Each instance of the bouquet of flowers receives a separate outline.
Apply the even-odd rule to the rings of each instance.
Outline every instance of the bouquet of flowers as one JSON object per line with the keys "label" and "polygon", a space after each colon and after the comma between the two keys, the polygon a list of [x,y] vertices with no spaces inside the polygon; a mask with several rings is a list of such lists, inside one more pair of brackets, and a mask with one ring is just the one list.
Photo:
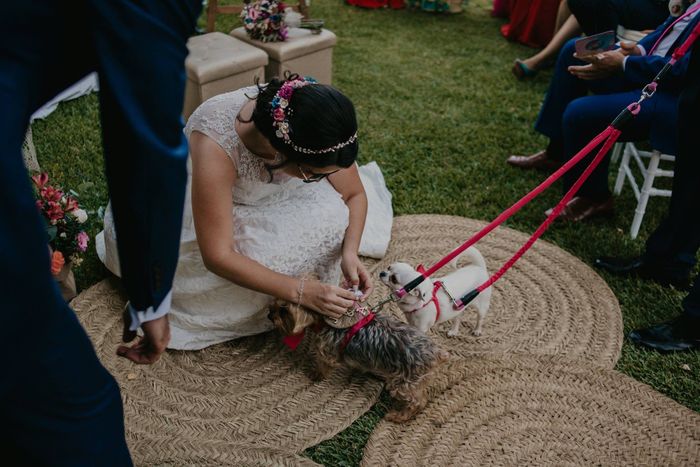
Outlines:
{"label": "bouquet of flowers", "polygon": [[283,41],[287,38],[288,28],[284,21],[284,14],[286,6],[282,1],[274,0],[256,0],[250,3],[246,3],[241,15],[245,29],[250,38],[266,42]]}
{"label": "bouquet of flowers", "polygon": [[89,242],[89,236],[81,227],[87,220],[88,216],[85,210],[81,209],[78,203],[75,192],[64,193],[61,189],[48,184],[49,177],[45,172],[31,177],[36,188],[36,204],[46,224],[48,242],[52,252],[51,261],[51,271],[54,276],[58,276],[66,262],[70,262],[74,266],[78,267],[82,261],[82,255],[87,249]]}

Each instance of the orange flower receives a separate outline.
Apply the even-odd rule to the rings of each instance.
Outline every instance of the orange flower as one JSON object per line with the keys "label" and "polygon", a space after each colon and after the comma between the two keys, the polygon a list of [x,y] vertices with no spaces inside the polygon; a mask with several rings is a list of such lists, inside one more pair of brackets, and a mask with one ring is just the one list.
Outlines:
{"label": "orange flower", "polygon": [[54,251],[51,256],[51,273],[55,276],[59,274],[63,267],[65,263],[65,259],[63,255],[60,251]]}

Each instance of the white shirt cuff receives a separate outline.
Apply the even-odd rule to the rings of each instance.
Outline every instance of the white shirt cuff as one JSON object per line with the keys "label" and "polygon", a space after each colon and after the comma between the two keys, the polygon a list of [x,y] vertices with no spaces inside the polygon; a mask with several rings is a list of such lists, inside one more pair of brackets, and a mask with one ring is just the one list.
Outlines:
{"label": "white shirt cuff", "polygon": [[647,53],[644,47],[639,44],[637,44],[637,46],[640,50],[641,57],[642,56],[646,56],[647,54]]}
{"label": "white shirt cuff", "polygon": [[172,290],[170,290],[156,310],[154,310],[153,305],[144,311],[136,310],[130,304],[128,305],[131,318],[130,331],[136,331],[143,323],[154,320],[166,315],[170,310],[172,298]]}
{"label": "white shirt cuff", "polygon": [[629,57],[630,56],[625,56],[623,59],[622,67],[623,71],[624,72],[626,68],[626,62]]}

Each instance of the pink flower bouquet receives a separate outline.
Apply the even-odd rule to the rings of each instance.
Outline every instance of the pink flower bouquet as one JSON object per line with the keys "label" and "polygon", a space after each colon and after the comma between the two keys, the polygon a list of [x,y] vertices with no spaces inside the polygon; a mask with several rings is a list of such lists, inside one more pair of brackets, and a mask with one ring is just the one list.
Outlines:
{"label": "pink flower bouquet", "polygon": [[250,38],[266,42],[283,41],[287,38],[288,28],[284,21],[284,14],[286,6],[283,2],[276,0],[256,0],[245,4],[241,16],[244,27]]}
{"label": "pink flower bouquet", "polygon": [[90,238],[87,233],[83,230],[82,225],[87,221],[88,215],[79,205],[75,195],[67,194],[61,189],[47,184],[49,179],[47,174],[43,173],[32,177],[36,193],[36,204],[46,224],[48,242],[52,252],[52,273],[57,276],[63,265],[63,261],[70,261],[73,266],[79,266],[82,261],[82,254],[87,250]]}

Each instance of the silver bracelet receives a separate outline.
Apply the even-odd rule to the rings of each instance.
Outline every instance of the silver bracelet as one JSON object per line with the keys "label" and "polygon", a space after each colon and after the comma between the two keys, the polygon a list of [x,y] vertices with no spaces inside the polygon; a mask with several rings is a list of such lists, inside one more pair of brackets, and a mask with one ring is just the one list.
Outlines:
{"label": "silver bracelet", "polygon": [[298,296],[297,305],[302,306],[301,302],[303,297],[304,285],[306,280],[305,276],[300,279],[300,282],[298,290]]}

